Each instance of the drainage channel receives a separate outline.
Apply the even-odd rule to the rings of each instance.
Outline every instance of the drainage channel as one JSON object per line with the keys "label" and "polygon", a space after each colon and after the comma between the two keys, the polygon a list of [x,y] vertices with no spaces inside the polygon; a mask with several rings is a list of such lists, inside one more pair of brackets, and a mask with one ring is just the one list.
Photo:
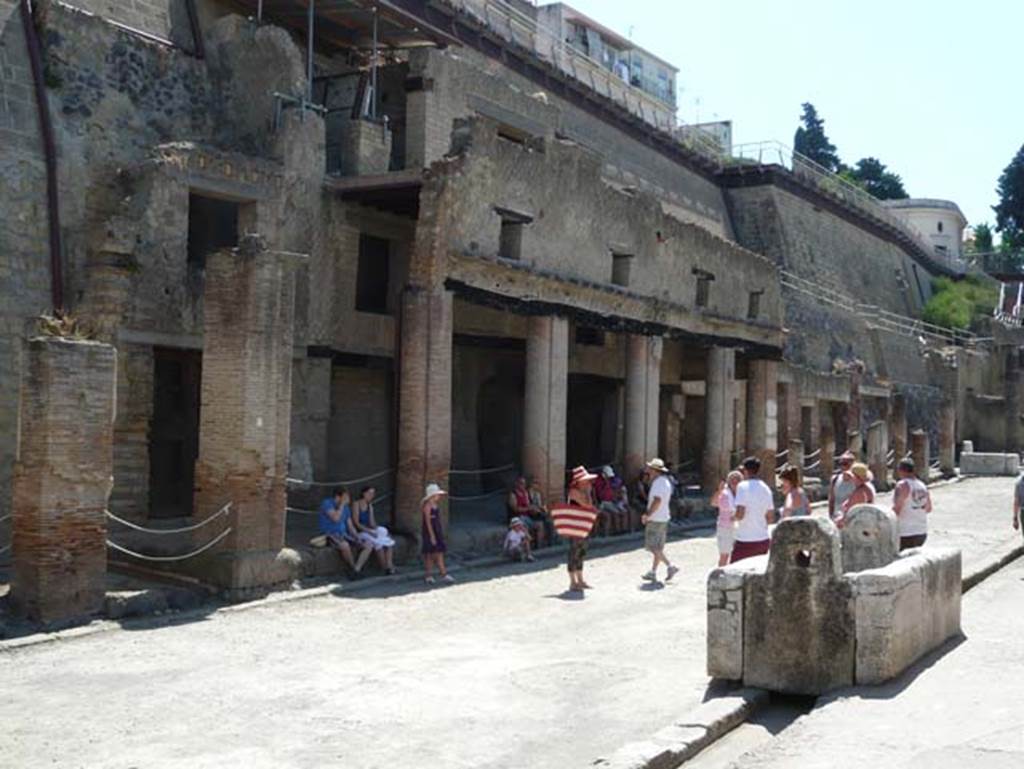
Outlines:
{"label": "drainage channel", "polygon": [[760,708],[747,720],[726,734],[682,765],[686,769],[727,769],[744,766],[742,758],[747,753],[767,746],[773,739],[814,707],[817,698],[811,697],[801,697],[773,694],[768,704]]}

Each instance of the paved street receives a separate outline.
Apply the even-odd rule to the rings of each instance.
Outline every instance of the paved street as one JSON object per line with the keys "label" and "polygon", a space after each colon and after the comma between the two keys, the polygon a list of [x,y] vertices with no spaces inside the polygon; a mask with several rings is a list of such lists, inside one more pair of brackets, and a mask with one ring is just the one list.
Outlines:
{"label": "paved street", "polygon": [[744,769],[825,769],[961,769],[1017,769],[1024,764],[1024,666],[1020,662],[1024,632],[1024,559],[1019,559],[965,595],[963,607],[965,641],[950,643],[942,652],[931,655],[898,680],[879,687],[865,687],[835,694],[764,747],[740,757],[732,765]]}
{"label": "paved street", "polygon": [[[596,588],[582,601],[564,600],[565,568],[547,560],[530,569],[510,566],[476,573],[454,586],[427,590],[403,585],[212,615],[176,626],[123,630],[1,654],[0,751],[3,766],[187,767],[344,765],[348,769],[376,767],[580,767],[672,722],[703,700],[709,683],[704,674],[704,577],[716,558],[712,536],[670,543],[668,554],[684,568],[674,582],[651,591],[638,580],[650,563],[634,542],[628,551],[598,553],[588,564],[587,577]],[[1012,479],[973,480],[936,490],[935,542],[963,541],[966,564],[1014,541],[1007,508]],[[1001,658],[1014,660],[1020,652],[1002,648]]]}

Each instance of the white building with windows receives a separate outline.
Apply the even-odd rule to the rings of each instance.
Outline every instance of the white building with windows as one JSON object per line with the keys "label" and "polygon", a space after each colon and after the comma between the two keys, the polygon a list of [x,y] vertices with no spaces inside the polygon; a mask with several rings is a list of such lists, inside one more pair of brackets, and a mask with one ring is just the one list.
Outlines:
{"label": "white building with windows", "polygon": [[919,232],[931,245],[939,259],[949,266],[959,269],[963,267],[962,249],[963,238],[967,220],[957,204],[952,201],[938,199],[916,198],[882,201],[885,206]]}

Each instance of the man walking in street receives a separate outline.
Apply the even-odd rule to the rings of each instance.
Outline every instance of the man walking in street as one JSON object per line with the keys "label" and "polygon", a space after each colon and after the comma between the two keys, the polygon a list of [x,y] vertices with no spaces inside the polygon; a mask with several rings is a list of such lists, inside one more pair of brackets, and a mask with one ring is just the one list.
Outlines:
{"label": "man walking in street", "polygon": [[908,458],[898,462],[897,473],[899,479],[896,485],[893,500],[893,509],[898,518],[900,541],[900,551],[924,545],[928,531],[928,515],[932,510],[930,493],[927,487],[916,475],[914,462]]}
{"label": "man walking in street", "polygon": [[680,570],[670,562],[664,552],[667,539],[667,531],[670,518],[670,502],[673,491],[673,487],[668,468],[660,458],[656,458],[646,463],[644,474],[650,486],[646,513],[642,516],[641,521],[645,526],[645,548],[654,556],[651,570],[643,575],[643,579],[652,582],[657,582],[657,570],[659,563],[664,563],[667,568],[666,582],[670,580]]}
{"label": "man walking in street", "polygon": [[1015,485],[1014,491],[1013,512],[1013,517],[1012,524],[1014,529],[1024,532],[1024,526],[1022,521],[1021,512],[1024,507],[1024,473],[1018,479]]}
{"label": "man walking in street", "polygon": [[768,526],[774,519],[774,499],[771,489],[759,477],[761,462],[755,457],[747,457],[740,467],[745,479],[737,486],[734,517],[737,522],[731,563],[767,553],[770,546],[770,540]]}

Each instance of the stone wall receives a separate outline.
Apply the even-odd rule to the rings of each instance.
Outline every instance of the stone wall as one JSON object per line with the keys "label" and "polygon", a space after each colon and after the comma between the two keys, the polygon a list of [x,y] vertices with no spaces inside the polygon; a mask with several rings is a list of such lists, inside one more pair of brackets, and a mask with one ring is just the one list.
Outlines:
{"label": "stone wall", "polygon": [[722,192],[712,181],[680,165],[626,133],[537,85],[491,58],[468,48],[415,51],[410,58],[410,77],[424,89],[409,94],[407,118],[409,128],[408,165],[427,165],[447,153],[454,120],[476,114],[484,115],[534,137],[562,135],[602,155],[604,176],[620,184],[635,186],[655,194],[679,218],[698,223],[719,235],[729,235],[730,229]]}
{"label": "stone wall", "polygon": [[[460,157],[439,168],[453,194],[449,275],[483,290],[538,298],[590,309],[603,316],[616,315],[648,323],[659,323],[699,334],[745,339],[771,346],[777,338],[782,311],[779,284],[773,267],[766,259],[698,227],[665,215],[654,196],[621,192],[603,182],[601,158],[570,143],[552,140],[521,145],[501,139],[493,122],[480,119],[460,125],[456,139]],[[523,221],[519,258],[499,258],[502,218]],[[758,318],[748,319],[748,292],[761,291]],[[709,282],[705,307],[698,306],[698,275],[707,275]],[[615,255],[628,260],[628,276],[615,274]],[[519,289],[511,271],[524,271],[523,281],[534,283]],[[554,287],[551,277],[564,284]]]}
{"label": "stone wall", "polygon": [[[48,241],[45,169],[27,50],[18,0],[0,0],[0,178],[4,179],[0,196],[0,284],[3,288],[3,301],[0,305],[0,519],[10,512],[11,473],[16,447],[15,435],[23,339],[35,325],[28,319],[51,310],[50,287],[50,254]],[[7,524],[0,524],[0,548],[9,543]]]}

